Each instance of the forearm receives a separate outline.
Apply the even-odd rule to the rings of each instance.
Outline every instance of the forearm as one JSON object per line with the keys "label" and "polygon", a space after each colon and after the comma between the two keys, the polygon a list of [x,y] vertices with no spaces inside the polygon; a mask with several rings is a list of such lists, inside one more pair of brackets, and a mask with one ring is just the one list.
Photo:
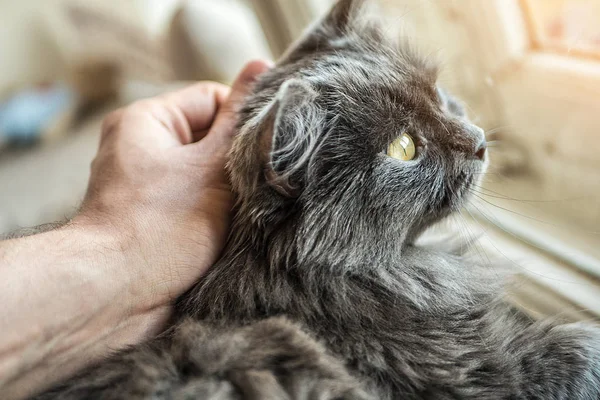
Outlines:
{"label": "forearm", "polygon": [[115,350],[140,341],[151,334],[161,313],[157,310],[135,309],[126,271],[129,261],[121,242],[106,232],[88,227],[83,229],[76,224],[68,224],[59,229],[32,236],[0,242],[0,324],[2,331],[0,338],[0,392],[3,398],[18,398],[26,396],[53,382],[69,375]]}

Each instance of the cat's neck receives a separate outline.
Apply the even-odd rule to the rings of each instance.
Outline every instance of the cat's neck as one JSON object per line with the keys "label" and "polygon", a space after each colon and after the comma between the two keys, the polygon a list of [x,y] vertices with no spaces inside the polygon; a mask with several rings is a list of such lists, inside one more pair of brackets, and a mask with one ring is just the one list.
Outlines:
{"label": "cat's neck", "polygon": [[467,263],[465,259],[444,252],[409,245],[394,261],[392,256],[385,261],[375,260],[371,263],[342,268],[337,265],[299,263],[291,256],[281,257],[270,254],[265,248],[251,241],[240,242],[231,240],[222,258],[196,287],[181,300],[180,312],[202,319],[245,321],[280,314],[292,315],[307,320],[344,315],[350,320],[370,317],[357,315],[366,308],[365,302],[374,308],[383,307],[390,310],[399,305],[420,312],[442,314],[450,309],[465,308],[489,298],[495,278],[491,279],[474,265]]}

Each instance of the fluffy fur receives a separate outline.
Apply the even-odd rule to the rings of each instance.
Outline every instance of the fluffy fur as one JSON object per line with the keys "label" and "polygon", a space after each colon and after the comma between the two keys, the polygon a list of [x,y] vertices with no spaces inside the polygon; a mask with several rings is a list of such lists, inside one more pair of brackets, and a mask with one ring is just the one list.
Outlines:
{"label": "fluffy fur", "polygon": [[[484,169],[482,131],[467,120],[458,102],[435,85],[436,69],[420,60],[406,45],[389,42],[374,22],[359,18],[362,1],[340,0],[325,19],[313,27],[272,70],[261,77],[245,106],[228,168],[237,200],[232,233],[221,260],[178,304],[179,322],[165,335],[145,345],[131,349],[87,371],[37,399],[480,399],[600,399],[600,331],[590,326],[533,322],[498,299],[498,278],[461,254],[446,252],[440,247],[420,247],[414,242],[425,229],[464,205],[470,188]],[[401,132],[407,132],[417,141],[417,159],[404,162],[386,156],[385,149]]]}

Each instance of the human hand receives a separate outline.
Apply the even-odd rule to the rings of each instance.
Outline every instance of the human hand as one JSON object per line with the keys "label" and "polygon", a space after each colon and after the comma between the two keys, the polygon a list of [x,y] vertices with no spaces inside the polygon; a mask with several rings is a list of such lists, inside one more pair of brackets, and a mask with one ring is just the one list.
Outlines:
{"label": "human hand", "polygon": [[234,84],[230,93],[228,87],[215,83],[204,82],[180,91],[139,102],[110,114],[104,122],[98,154],[92,165],[92,171],[87,193],[80,214],[72,220],[72,225],[101,231],[115,237],[127,266],[124,271],[113,271],[130,282],[128,298],[122,299],[134,314],[171,305],[174,299],[196,282],[217,259],[226,239],[232,198],[228,181],[224,168],[233,138],[236,121],[235,114],[255,77],[269,67],[260,60],[247,65]]}

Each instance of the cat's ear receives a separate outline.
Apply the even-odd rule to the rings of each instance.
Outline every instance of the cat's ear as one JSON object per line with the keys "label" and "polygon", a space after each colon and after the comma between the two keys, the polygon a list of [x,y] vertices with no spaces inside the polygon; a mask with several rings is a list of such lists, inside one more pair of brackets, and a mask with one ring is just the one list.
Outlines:
{"label": "cat's ear", "polygon": [[288,49],[282,57],[282,60],[300,58],[304,53],[313,51],[316,49],[325,47],[339,39],[353,32],[362,33],[364,27],[368,25],[369,18],[365,15],[372,5],[367,0],[338,0],[331,8],[326,15],[307,28],[307,30]]}
{"label": "cat's ear", "polygon": [[319,94],[306,82],[299,79],[290,79],[282,84],[275,98],[269,106],[264,119],[260,147],[266,182],[278,192],[287,197],[298,197],[304,185],[304,178],[307,170],[310,166],[312,156],[316,150],[325,125],[325,114],[315,101]]}
{"label": "cat's ear", "polygon": [[356,24],[365,8],[365,0],[338,0],[333,6],[328,13],[320,22],[317,28],[328,30],[332,33],[337,34],[344,34],[351,30]]}

